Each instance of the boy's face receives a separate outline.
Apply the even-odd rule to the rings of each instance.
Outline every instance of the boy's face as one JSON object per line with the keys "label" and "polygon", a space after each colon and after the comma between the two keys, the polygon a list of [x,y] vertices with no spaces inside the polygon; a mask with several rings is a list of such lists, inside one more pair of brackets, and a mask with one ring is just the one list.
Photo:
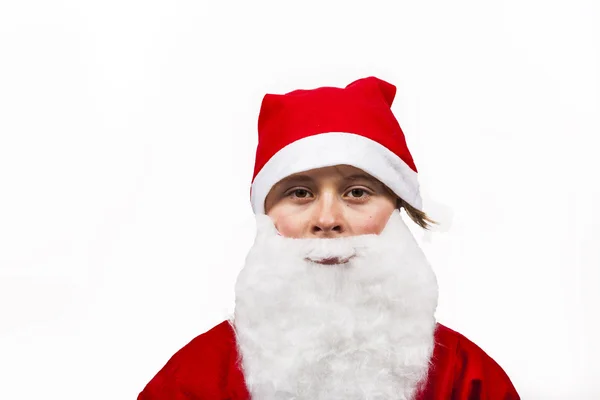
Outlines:
{"label": "boy's face", "polygon": [[272,219],[278,231],[285,237],[302,238],[320,237],[327,238],[381,233],[396,205],[396,197],[379,181],[362,170],[348,165],[339,165],[315,169],[291,175],[277,183],[270,191],[265,201],[265,212]]}

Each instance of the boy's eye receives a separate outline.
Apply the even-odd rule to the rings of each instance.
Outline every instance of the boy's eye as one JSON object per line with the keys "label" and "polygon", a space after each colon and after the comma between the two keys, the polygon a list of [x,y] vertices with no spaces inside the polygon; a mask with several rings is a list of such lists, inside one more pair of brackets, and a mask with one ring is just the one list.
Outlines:
{"label": "boy's eye", "polygon": [[308,197],[309,193],[306,189],[297,189],[292,192],[293,193],[295,197],[302,198]]}
{"label": "boy's eye", "polygon": [[[309,198],[313,195],[311,193],[308,189],[298,188],[288,192],[288,196],[300,199]],[[366,189],[358,188],[354,188],[347,192],[347,196],[358,199],[362,199],[368,197],[370,193]]]}
{"label": "boy's eye", "polygon": [[363,189],[355,188],[350,191],[350,193],[352,196],[353,197],[363,197],[366,193],[367,192]]}

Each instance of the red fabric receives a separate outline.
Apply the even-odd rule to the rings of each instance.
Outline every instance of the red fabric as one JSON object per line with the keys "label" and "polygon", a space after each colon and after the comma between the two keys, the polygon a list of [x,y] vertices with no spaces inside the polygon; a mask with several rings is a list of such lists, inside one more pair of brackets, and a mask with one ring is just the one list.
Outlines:
{"label": "red fabric", "polygon": [[[250,400],[241,370],[236,362],[238,355],[235,344],[234,332],[228,322],[224,321],[207,332],[198,336],[177,352],[146,386],[138,396],[138,400]],[[479,347],[462,335],[438,323],[435,334],[435,345],[431,368],[427,382],[415,400],[521,400],[509,378],[500,366]]]}
{"label": "red fabric", "polygon": [[272,156],[289,144],[297,140],[320,133],[339,132],[358,134],[380,143],[398,156],[414,171],[418,172],[405,140],[404,134],[390,108],[396,93],[396,86],[375,77],[368,77],[354,81],[344,88],[330,87],[323,87],[307,90],[296,90],[286,94],[266,94],[263,99],[258,120],[258,144],[252,181]]}

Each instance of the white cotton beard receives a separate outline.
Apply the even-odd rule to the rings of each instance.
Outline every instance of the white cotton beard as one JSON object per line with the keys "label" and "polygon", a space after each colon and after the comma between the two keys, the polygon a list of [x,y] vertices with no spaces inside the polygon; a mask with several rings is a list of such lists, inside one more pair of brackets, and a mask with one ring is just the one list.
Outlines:
{"label": "white cotton beard", "polygon": [[[356,400],[413,399],[418,384],[425,382],[434,345],[435,311],[437,306],[438,290],[436,278],[421,249],[396,209],[381,235],[364,235],[331,239],[291,239],[279,235],[269,217],[257,214],[257,236],[235,285],[236,299],[233,325],[246,384],[253,400]],[[346,264],[324,265],[306,261],[305,257],[334,257],[345,258],[353,256]]]}

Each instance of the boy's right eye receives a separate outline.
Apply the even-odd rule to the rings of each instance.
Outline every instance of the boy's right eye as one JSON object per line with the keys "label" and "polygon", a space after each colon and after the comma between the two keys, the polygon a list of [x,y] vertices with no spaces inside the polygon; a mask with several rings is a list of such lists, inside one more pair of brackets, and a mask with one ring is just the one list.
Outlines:
{"label": "boy's right eye", "polygon": [[310,192],[308,190],[299,188],[297,189],[295,189],[290,192],[289,192],[288,196],[293,196],[299,198],[306,198],[310,196]]}

